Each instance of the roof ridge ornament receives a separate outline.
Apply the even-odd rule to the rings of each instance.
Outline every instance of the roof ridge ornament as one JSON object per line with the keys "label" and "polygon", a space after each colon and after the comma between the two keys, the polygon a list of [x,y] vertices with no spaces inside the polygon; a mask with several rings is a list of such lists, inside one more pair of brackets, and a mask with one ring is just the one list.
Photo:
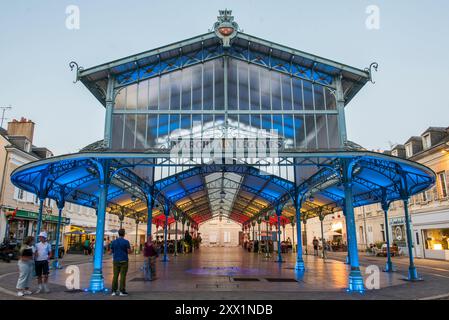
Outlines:
{"label": "roof ridge ornament", "polygon": [[230,47],[230,43],[232,39],[236,36],[239,31],[241,31],[238,25],[234,20],[234,16],[232,16],[232,10],[225,9],[223,10],[219,10],[219,16],[216,17],[218,21],[214,23],[213,28],[216,35],[221,39],[224,48]]}

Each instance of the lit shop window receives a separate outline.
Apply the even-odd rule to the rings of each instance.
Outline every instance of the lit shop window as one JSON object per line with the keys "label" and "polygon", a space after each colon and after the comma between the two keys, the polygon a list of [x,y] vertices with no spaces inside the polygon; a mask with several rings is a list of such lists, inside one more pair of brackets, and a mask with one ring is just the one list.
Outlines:
{"label": "lit shop window", "polygon": [[426,240],[425,245],[426,249],[435,250],[449,250],[449,228],[445,228],[447,229],[434,229],[424,230],[425,238]]}

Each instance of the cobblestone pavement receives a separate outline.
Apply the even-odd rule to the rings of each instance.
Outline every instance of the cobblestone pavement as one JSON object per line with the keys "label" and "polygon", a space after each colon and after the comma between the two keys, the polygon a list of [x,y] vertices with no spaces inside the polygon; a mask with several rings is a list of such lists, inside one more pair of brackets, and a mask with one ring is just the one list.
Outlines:
{"label": "cobblestone pavement", "polygon": [[[449,262],[440,261],[416,259],[417,269],[425,281],[411,283],[403,280],[407,273],[408,257],[392,258],[398,271],[392,274],[380,272],[380,290],[368,290],[363,294],[345,292],[350,267],[343,263],[345,257],[345,253],[329,253],[327,260],[312,256],[305,256],[306,272],[300,275],[294,271],[295,255],[291,254],[284,254],[285,263],[280,264],[273,261],[276,257],[265,258],[263,254],[249,253],[240,248],[202,248],[194,254],[171,256],[168,263],[157,262],[158,279],[152,282],[143,282],[141,267],[144,259],[140,256],[130,256],[127,289],[131,296],[124,298],[112,297],[107,293],[94,293],[67,290],[65,286],[66,275],[64,269],[51,272],[50,281],[51,293],[35,295],[27,298],[41,299],[83,300],[88,299],[231,299],[243,300],[248,299],[414,299],[423,298],[448,299],[441,295],[449,294]],[[0,299],[14,299],[17,270],[16,262],[9,263],[0,263]],[[63,266],[75,264],[79,266],[81,289],[87,288],[92,268],[91,257],[76,255],[66,255],[63,260]],[[382,267],[385,262],[385,258],[365,256],[361,252],[360,257],[363,275],[366,267],[373,264]],[[112,273],[110,257],[105,255],[104,269],[105,285],[110,288]]]}

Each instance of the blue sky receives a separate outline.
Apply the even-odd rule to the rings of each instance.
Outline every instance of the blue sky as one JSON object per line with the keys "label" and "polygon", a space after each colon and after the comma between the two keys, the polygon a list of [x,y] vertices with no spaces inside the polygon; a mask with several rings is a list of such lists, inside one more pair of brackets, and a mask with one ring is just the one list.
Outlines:
{"label": "blue sky", "polygon": [[[92,1],[42,1],[3,1],[0,6],[0,106],[12,104],[13,109],[6,114],[9,119],[24,117],[32,119],[36,123],[35,144],[48,147],[57,154],[75,152],[87,144],[102,138],[104,121],[104,109],[81,83],[73,84],[74,75],[67,65],[73,59],[84,67],[88,67],[207,32],[215,21],[219,9],[230,8],[244,32],[360,68],[365,68],[373,61],[379,62],[379,72],[374,75],[376,84],[367,84],[346,109],[348,133],[350,139],[370,149],[389,148],[389,144],[405,142],[411,135],[420,135],[428,126],[449,126],[449,103],[446,79],[449,72],[449,18],[449,2],[444,0],[422,1],[403,0],[377,1],[350,0],[294,1],[232,0],[158,1]],[[65,25],[67,5],[77,5],[80,9],[80,30],[68,30]],[[368,5],[377,5],[380,10],[380,30],[368,30],[365,25]]]}

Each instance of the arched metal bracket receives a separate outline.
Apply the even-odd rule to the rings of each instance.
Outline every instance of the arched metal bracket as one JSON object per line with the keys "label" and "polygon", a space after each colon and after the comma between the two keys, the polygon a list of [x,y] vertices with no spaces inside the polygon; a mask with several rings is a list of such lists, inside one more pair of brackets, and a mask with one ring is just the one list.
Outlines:
{"label": "arched metal bracket", "polygon": [[72,61],[69,64],[69,66],[72,72],[75,67],[76,67],[76,70],[75,81],[72,82],[75,83],[79,80],[79,72],[83,70],[83,67],[81,67],[76,63],[78,62]]}
{"label": "arched metal bracket", "polygon": [[373,68],[377,73],[378,69],[378,63],[376,62],[372,62],[369,67],[364,69],[369,75],[369,81],[374,84],[375,84],[375,80],[374,82],[372,75],[373,75]]}

